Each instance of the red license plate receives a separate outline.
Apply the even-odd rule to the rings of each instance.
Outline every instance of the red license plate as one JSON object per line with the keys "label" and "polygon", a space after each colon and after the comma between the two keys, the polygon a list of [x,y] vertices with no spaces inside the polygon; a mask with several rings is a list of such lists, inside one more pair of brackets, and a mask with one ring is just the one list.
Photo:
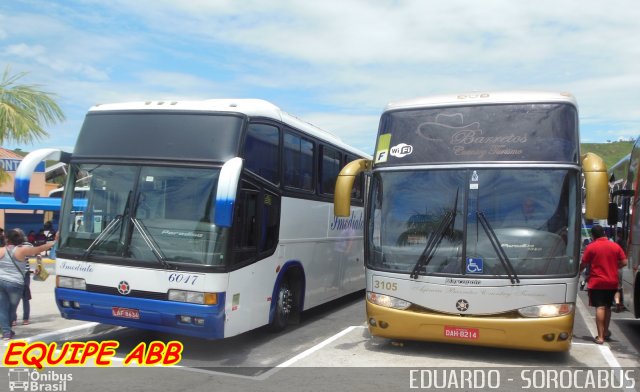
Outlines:
{"label": "red license plate", "polygon": [[133,319],[138,319],[140,318],[139,311],[138,309],[133,309],[118,307],[112,307],[112,315],[116,317],[126,318]]}
{"label": "red license plate", "polygon": [[448,338],[454,338],[470,340],[475,340],[479,338],[479,329],[475,328],[470,328],[451,326],[444,326],[444,336]]}

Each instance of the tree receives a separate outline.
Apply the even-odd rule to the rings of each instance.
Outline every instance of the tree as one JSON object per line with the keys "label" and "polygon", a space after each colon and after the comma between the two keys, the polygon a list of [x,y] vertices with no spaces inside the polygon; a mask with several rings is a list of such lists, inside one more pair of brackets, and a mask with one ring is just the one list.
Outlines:
{"label": "tree", "polygon": [[[52,125],[65,119],[64,114],[53,98],[54,94],[41,90],[39,85],[17,84],[27,73],[23,72],[13,75],[10,74],[10,67],[6,66],[0,84],[0,146],[9,141],[22,144],[31,143],[35,140],[39,140],[49,135],[42,126]],[[0,168],[0,182],[4,182],[8,176]]]}

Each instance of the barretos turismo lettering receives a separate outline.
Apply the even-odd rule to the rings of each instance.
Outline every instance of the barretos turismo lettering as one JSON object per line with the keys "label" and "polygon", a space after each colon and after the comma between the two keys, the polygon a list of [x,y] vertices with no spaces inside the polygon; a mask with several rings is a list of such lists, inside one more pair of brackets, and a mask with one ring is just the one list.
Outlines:
{"label": "barretos turismo lettering", "polygon": [[492,137],[482,136],[482,130],[466,130],[454,133],[451,138],[452,151],[457,156],[467,157],[473,159],[483,159],[489,156],[514,156],[524,154],[521,148],[508,147],[511,145],[518,144],[523,144],[527,142],[527,135],[518,136],[513,134],[509,135]]}
{"label": "barretos turismo lettering", "polygon": [[463,131],[459,131],[453,134],[451,140],[451,144],[502,144],[525,143],[527,142],[527,135],[515,135],[515,134],[500,136],[496,136],[492,137],[482,136],[482,130],[465,130]]}
{"label": "barretos turismo lettering", "polygon": [[355,212],[353,210],[351,216],[347,218],[345,217],[339,217],[335,216],[333,221],[330,226],[330,230],[362,230],[364,225],[363,220],[363,213],[364,212],[360,211],[357,217]]}
{"label": "barretos turismo lettering", "polygon": [[[48,344],[41,342],[28,343],[24,341],[10,341],[3,358],[3,366],[8,367],[15,367],[20,366],[41,369],[47,366],[85,366],[89,360],[97,366],[102,367],[111,366],[113,358],[119,345],[118,341],[108,341],[98,342],[94,341],[82,342],[66,342],[59,347],[55,342]],[[169,366],[177,364],[181,359],[183,348],[182,343],[177,341],[164,342],[154,341],[148,344],[143,342],[139,344],[130,352],[126,356],[123,362],[125,366],[136,364],[140,366]]]}

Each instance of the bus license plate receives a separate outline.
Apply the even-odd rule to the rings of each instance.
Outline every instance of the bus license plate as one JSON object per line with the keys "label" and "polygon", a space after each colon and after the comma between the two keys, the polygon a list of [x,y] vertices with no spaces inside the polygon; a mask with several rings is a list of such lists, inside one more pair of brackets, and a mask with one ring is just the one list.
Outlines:
{"label": "bus license plate", "polygon": [[118,307],[112,307],[112,315],[115,317],[127,318],[132,319],[138,319],[140,318],[138,309],[133,309]]}
{"label": "bus license plate", "polygon": [[471,340],[475,340],[479,338],[479,329],[475,328],[470,328],[451,326],[444,326],[444,333],[445,337],[450,338],[454,338]]}

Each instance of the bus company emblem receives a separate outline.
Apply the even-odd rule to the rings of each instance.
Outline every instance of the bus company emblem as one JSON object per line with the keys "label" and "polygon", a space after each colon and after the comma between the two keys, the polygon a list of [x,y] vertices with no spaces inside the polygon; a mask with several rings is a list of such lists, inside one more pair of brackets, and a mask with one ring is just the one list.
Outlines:
{"label": "bus company emblem", "polygon": [[390,148],[390,155],[394,156],[395,157],[401,158],[411,154],[413,151],[413,147],[410,145],[403,143],[401,143],[397,145]]}
{"label": "bus company emblem", "polygon": [[117,287],[118,292],[122,295],[128,295],[130,292],[131,291],[129,283],[123,280],[124,281],[120,281]]}
{"label": "bus company emblem", "polygon": [[459,299],[456,304],[456,307],[458,311],[467,311],[469,307],[469,304],[467,300],[463,299]]}

